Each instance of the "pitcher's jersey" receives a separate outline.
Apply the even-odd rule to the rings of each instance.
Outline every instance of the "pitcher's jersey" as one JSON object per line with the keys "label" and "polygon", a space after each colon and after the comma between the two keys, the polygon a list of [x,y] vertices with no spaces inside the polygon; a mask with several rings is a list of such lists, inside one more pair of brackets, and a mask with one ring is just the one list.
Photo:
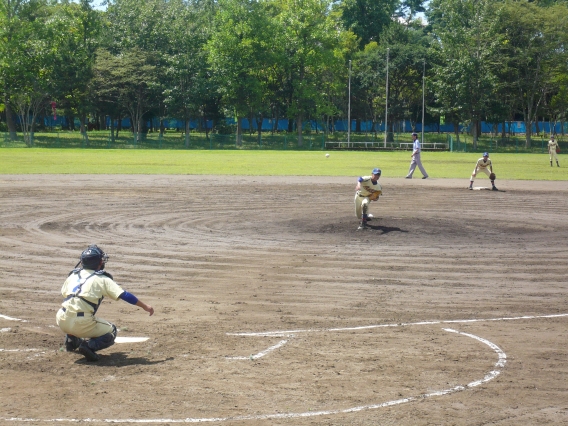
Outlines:
{"label": "pitcher's jersey", "polygon": [[[62,295],[67,299],[61,304],[67,310],[71,312],[84,312],[94,314],[105,296],[117,301],[119,297],[124,291],[121,287],[110,278],[104,275],[96,274],[92,270],[84,269],[77,272],[71,273],[64,283],[61,290]],[[75,293],[79,297],[68,297]]]}
{"label": "pitcher's jersey", "polygon": [[361,196],[368,197],[373,193],[378,191],[381,196],[382,194],[382,188],[378,181],[374,184],[370,176],[363,176],[365,177],[360,177],[358,181],[360,182],[360,188],[359,192]]}
{"label": "pitcher's jersey", "polygon": [[476,165],[476,169],[485,169],[493,165],[490,159],[488,158],[486,162],[483,157],[478,160]]}

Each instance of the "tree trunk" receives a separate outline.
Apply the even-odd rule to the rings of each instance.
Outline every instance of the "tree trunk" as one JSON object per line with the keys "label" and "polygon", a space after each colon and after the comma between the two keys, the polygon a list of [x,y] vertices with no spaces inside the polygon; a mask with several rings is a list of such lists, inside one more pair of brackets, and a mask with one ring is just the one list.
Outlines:
{"label": "tree trunk", "polygon": [[88,145],[89,147],[89,141],[87,131],[85,124],[86,119],[87,121],[86,114],[81,114],[80,117],[80,132],[84,139],[87,147]]}
{"label": "tree trunk", "polygon": [[528,110],[524,110],[523,112],[525,128],[525,147],[530,149],[531,145],[532,125],[530,118],[531,114],[530,107]]}
{"label": "tree trunk", "polygon": [[17,137],[17,129],[12,110],[10,103],[7,96],[5,94],[4,99],[6,119],[9,135],[11,141],[15,141]]}
{"label": "tree trunk", "polygon": [[261,138],[262,126],[263,118],[262,114],[256,119],[257,127],[257,142],[260,147],[261,144]]}
{"label": "tree trunk", "polygon": [[302,147],[303,145],[302,123],[302,114],[298,114],[296,121],[297,132],[298,136],[298,147]]}
{"label": "tree trunk", "polygon": [[236,142],[237,146],[242,146],[242,117],[237,117],[237,129]]}
{"label": "tree trunk", "polygon": [[190,143],[190,119],[186,119],[185,122],[185,148],[188,149],[189,149]]}

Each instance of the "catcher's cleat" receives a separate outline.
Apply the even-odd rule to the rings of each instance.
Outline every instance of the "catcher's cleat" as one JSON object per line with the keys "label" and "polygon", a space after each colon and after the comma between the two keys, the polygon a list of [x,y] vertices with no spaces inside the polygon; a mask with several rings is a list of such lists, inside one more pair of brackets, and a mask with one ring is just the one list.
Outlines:
{"label": "catcher's cleat", "polygon": [[66,335],[64,343],[67,352],[72,352],[79,348],[79,346],[83,343],[83,339],[81,339],[71,335]]}
{"label": "catcher's cleat", "polygon": [[99,356],[93,351],[89,348],[86,342],[82,342],[78,349],[78,352],[82,354],[89,362],[95,362],[99,360]]}
{"label": "catcher's cleat", "polygon": [[494,191],[498,191],[498,190],[495,185],[494,187],[493,185],[492,190]]}
{"label": "catcher's cleat", "polygon": [[363,230],[367,229],[367,221],[361,221],[360,226],[359,224],[358,230]]}

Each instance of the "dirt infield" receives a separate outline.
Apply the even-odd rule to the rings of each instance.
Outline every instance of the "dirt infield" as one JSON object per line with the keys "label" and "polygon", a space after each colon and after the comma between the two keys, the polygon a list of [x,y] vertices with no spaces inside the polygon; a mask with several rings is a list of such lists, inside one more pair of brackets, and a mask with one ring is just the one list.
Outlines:
{"label": "dirt infield", "polygon": [[[375,217],[367,231],[358,231],[352,201],[356,178],[181,176],[3,175],[0,182],[0,424],[53,424],[92,423],[155,424],[197,423],[243,425],[501,425],[568,424],[568,182],[497,181],[499,191],[466,191],[467,180],[427,180],[381,179],[385,195],[370,208]],[[111,257],[106,267],[119,284],[157,309],[153,317],[125,302],[103,301],[98,315],[118,325],[121,337],[150,337],[143,343],[119,343],[101,352],[100,363],[87,363],[81,355],[62,351],[63,335],[55,325],[55,315],[61,303],[60,288],[83,248],[97,242]],[[488,185],[487,179],[479,178],[475,185]]]}

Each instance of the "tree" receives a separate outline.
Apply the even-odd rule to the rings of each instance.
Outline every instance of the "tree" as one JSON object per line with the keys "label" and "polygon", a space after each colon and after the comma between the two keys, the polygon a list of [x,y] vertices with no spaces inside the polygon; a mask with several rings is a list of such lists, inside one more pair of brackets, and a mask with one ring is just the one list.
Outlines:
{"label": "tree", "polygon": [[[279,30],[283,36],[283,45],[285,57],[285,74],[284,89],[287,96],[287,113],[289,117],[295,117],[298,136],[298,145],[302,147],[302,127],[303,119],[312,115],[316,116],[328,103],[325,88],[326,83],[322,79],[322,75],[326,75],[328,79],[341,79],[343,83],[347,81],[347,70],[345,66],[345,60],[338,48],[341,38],[341,32],[333,18],[329,13],[330,5],[327,0],[284,0],[278,5],[281,9],[278,15]],[[337,74],[338,69],[343,69],[342,75]]]}
{"label": "tree", "polygon": [[67,110],[77,113],[80,119],[80,129],[82,136],[88,140],[85,126],[88,114],[92,108],[91,95],[95,53],[102,24],[99,12],[93,10],[91,6],[92,0],[81,0],[80,4],[70,3],[59,4],[51,8],[51,15],[48,28],[48,36],[53,46],[52,65],[53,77],[50,83],[50,93],[60,106]]}
{"label": "tree", "polygon": [[429,14],[437,44],[434,48],[437,61],[434,67],[434,77],[432,84],[439,107],[439,112],[447,117],[466,118],[470,121],[474,145],[476,149],[481,120],[490,105],[496,83],[495,70],[499,65],[498,48],[501,38],[496,26],[499,10],[496,3],[490,0],[433,0]]}
{"label": "tree", "polygon": [[359,38],[359,46],[362,50],[364,46],[373,41],[378,41],[380,35],[385,28],[389,26],[399,4],[399,0],[343,0],[336,6],[340,11],[341,21],[345,29],[353,32]]}
{"label": "tree", "polygon": [[558,4],[548,7],[541,7],[531,2],[506,2],[500,17],[500,31],[503,35],[501,46],[501,57],[507,71],[508,87],[514,94],[523,116],[526,130],[526,146],[531,147],[532,124],[537,120],[539,110],[545,97],[554,89],[554,78],[560,69],[565,68],[567,57],[568,8],[562,4]]}
{"label": "tree", "polygon": [[[273,71],[277,67],[281,47],[280,39],[274,20],[274,16],[269,13],[268,3],[254,0],[221,0],[215,19],[215,30],[207,45],[209,55],[208,59],[224,104],[237,118],[237,145],[242,141],[242,118],[251,115],[258,116],[261,124],[263,112],[269,108],[268,90]],[[258,128],[259,140],[261,128]]]}

